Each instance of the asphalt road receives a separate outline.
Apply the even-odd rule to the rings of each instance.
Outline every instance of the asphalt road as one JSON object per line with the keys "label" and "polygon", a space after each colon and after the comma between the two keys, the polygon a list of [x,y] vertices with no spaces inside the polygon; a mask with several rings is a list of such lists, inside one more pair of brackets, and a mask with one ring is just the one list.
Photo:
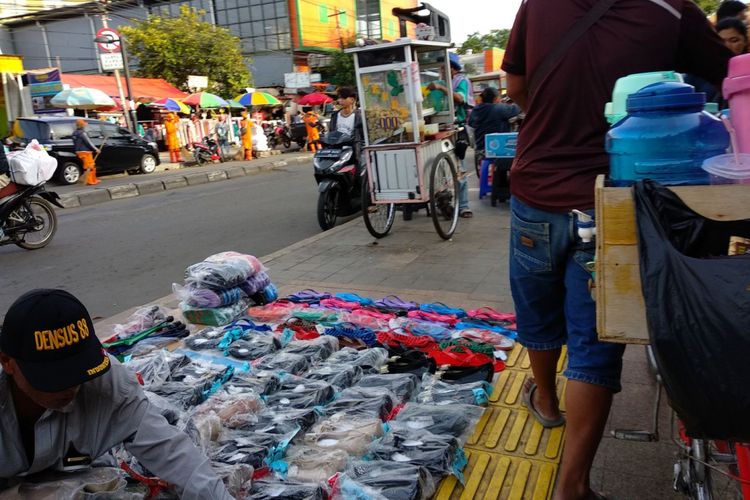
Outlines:
{"label": "asphalt road", "polygon": [[30,289],[40,287],[60,287],[71,291],[87,305],[92,316],[104,318],[169,294],[173,282],[181,283],[185,267],[214,253],[229,250],[263,256],[320,232],[316,217],[317,191],[310,164],[296,164],[255,175],[80,208],[58,210],[58,232],[48,247],[29,252],[12,245],[0,247],[0,317],[18,295]]}

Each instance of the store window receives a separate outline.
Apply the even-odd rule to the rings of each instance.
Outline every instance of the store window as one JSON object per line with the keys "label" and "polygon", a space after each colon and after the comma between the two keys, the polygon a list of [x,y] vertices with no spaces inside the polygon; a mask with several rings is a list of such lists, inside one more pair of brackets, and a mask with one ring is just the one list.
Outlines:
{"label": "store window", "polygon": [[377,39],[381,38],[380,0],[357,0],[356,4],[357,10],[357,33],[368,38]]}

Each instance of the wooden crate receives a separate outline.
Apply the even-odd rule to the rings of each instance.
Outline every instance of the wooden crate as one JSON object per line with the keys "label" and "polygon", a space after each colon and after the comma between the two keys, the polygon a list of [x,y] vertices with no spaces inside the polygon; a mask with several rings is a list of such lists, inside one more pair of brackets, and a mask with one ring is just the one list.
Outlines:
{"label": "wooden crate", "polygon": [[[596,207],[596,280],[597,330],[601,340],[620,343],[647,344],[648,340],[644,302],[642,296],[635,219],[635,210],[631,187],[605,187],[604,176],[598,176],[595,187]],[[717,220],[750,219],[750,185],[719,185],[713,186],[684,186],[671,188],[687,205],[703,216]]]}

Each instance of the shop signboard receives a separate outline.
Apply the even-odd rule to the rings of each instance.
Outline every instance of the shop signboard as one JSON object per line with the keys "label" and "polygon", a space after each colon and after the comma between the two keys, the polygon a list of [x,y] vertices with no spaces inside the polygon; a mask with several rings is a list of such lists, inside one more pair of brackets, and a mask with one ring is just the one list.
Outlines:
{"label": "shop signboard", "polygon": [[285,87],[290,88],[296,89],[310,87],[311,83],[311,74],[308,72],[296,72],[292,73],[285,73],[284,75]]}
{"label": "shop signboard", "polygon": [[26,79],[29,87],[32,103],[32,107],[35,114],[65,113],[65,110],[51,105],[49,101],[55,95],[63,90],[63,85],[61,79],[59,68],[47,68],[26,72]]}

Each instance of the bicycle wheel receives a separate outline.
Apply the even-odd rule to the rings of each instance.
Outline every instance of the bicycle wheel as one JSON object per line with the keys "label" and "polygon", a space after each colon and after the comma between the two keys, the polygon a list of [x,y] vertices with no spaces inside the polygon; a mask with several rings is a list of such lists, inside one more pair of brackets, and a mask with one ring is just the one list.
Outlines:
{"label": "bicycle wheel", "polygon": [[457,226],[459,214],[458,207],[459,184],[455,165],[448,153],[441,153],[435,159],[430,174],[430,182],[429,189],[430,197],[429,204],[431,216],[436,230],[440,237],[447,240],[451,238]]}
{"label": "bicycle wheel", "polygon": [[376,238],[382,238],[386,236],[392,227],[395,216],[395,206],[393,203],[389,204],[374,204],[372,200],[370,188],[367,176],[363,176],[362,197],[361,203],[362,205],[362,212],[365,225],[370,234]]}
{"label": "bicycle wheel", "polygon": [[16,232],[14,243],[18,246],[24,249],[31,250],[43,248],[50,242],[56,231],[57,227],[57,220],[55,212],[52,206],[45,200],[39,197],[34,196],[10,214],[9,222],[14,222],[27,227]]}

